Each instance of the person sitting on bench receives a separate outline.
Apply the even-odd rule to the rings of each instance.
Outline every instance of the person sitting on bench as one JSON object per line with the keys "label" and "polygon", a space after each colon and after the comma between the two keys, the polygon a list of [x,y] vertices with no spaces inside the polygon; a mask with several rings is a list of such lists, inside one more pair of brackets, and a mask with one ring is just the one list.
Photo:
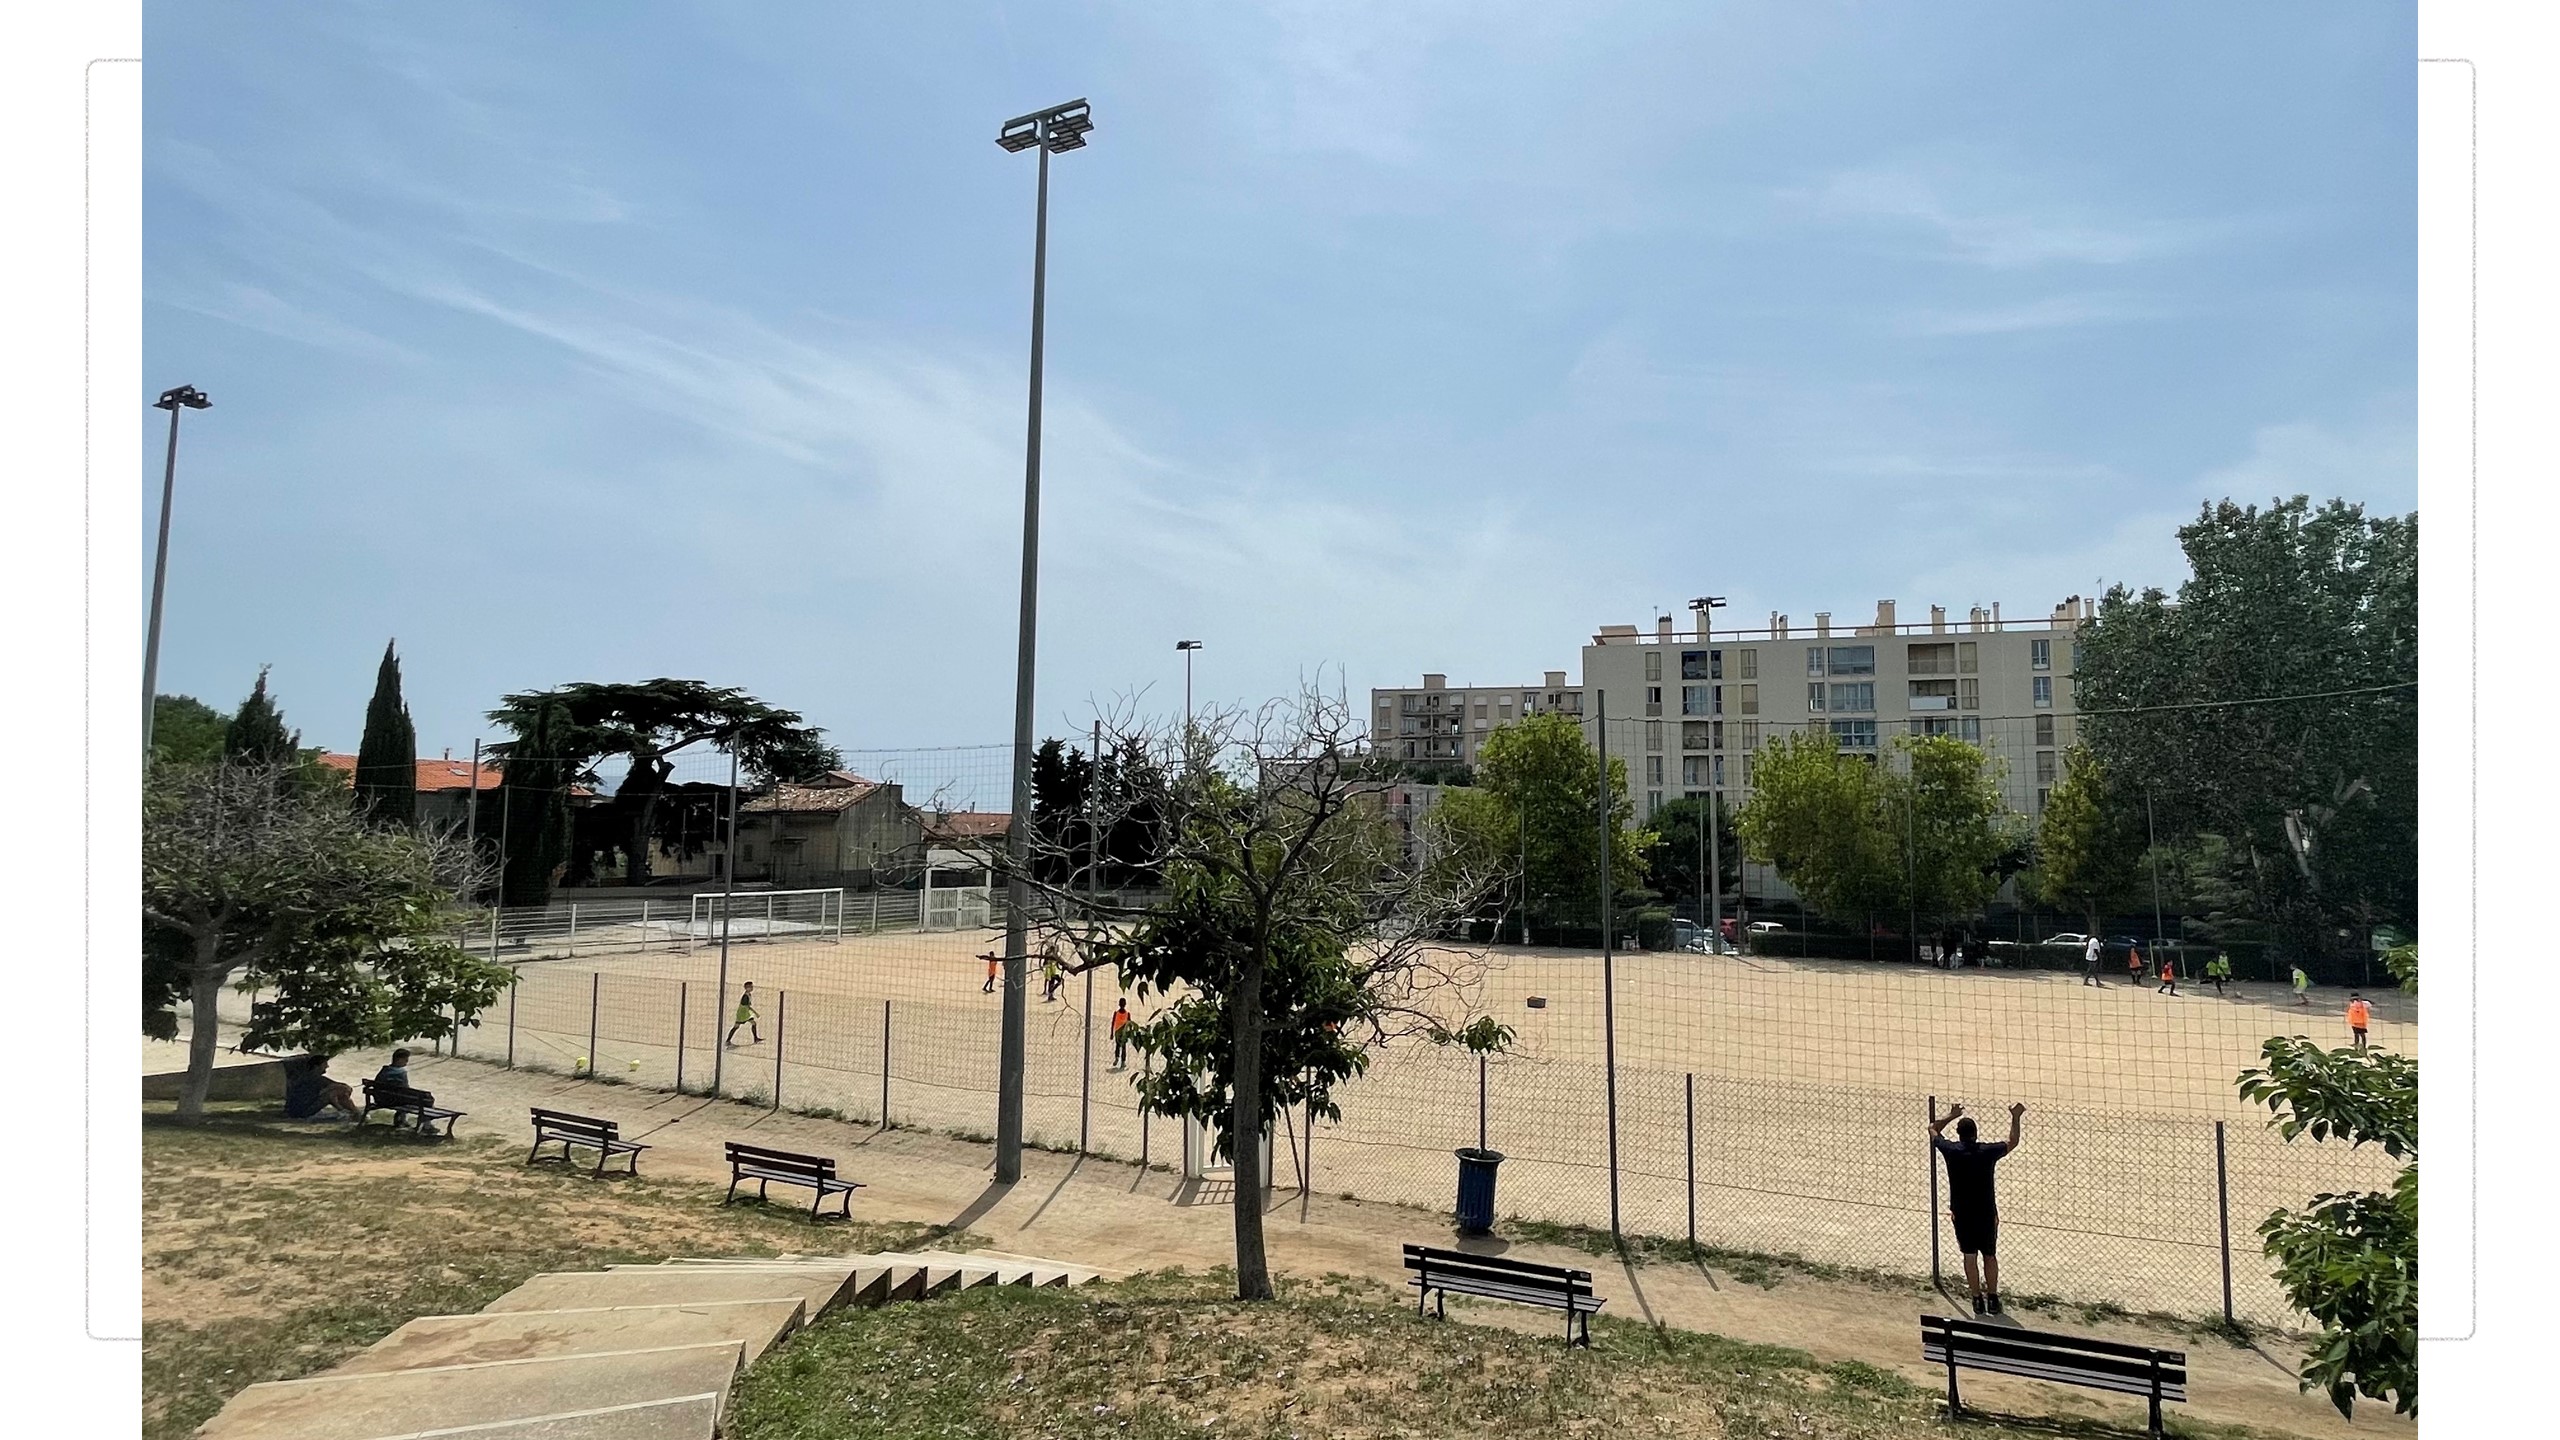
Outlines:
{"label": "person sitting on bench", "polygon": [[379,1069],[373,1080],[376,1091],[391,1090],[409,1091],[424,1105],[433,1106],[434,1100],[432,1093],[417,1089],[412,1085],[407,1067],[412,1052],[404,1047],[393,1051],[390,1062]]}
{"label": "person sitting on bench", "polygon": [[[2010,1106],[2011,1128],[2006,1142],[1979,1143],[1976,1124],[1958,1104],[1931,1123],[1931,1144],[1944,1159],[1947,1173],[1949,1211],[1976,1315],[2001,1315],[1996,1252],[1998,1219],[1993,1178],[1995,1164],[2018,1147],[2024,1104]],[[1955,1121],[1958,1139],[1951,1142],[1941,1133],[1949,1121]]]}
{"label": "person sitting on bench", "polygon": [[324,1109],[333,1108],[346,1120],[360,1120],[363,1111],[350,1086],[327,1076],[328,1057],[315,1054],[303,1056],[298,1065],[289,1067],[285,1095],[285,1115],[293,1119],[319,1119]]}

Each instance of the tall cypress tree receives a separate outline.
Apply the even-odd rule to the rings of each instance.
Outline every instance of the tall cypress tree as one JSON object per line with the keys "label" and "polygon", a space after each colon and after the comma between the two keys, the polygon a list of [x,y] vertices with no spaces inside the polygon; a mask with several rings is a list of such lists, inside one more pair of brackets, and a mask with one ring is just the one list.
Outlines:
{"label": "tall cypress tree", "polygon": [[414,725],[401,693],[401,679],[395,643],[387,644],[378,672],[377,685],[368,706],[354,776],[356,802],[359,812],[380,823],[408,828],[416,819],[416,745]]}
{"label": "tall cypress tree", "polygon": [[245,700],[226,728],[223,747],[224,759],[245,764],[292,765],[299,761],[300,735],[286,728],[280,710],[269,695],[267,684],[268,668],[261,666],[251,695]]}

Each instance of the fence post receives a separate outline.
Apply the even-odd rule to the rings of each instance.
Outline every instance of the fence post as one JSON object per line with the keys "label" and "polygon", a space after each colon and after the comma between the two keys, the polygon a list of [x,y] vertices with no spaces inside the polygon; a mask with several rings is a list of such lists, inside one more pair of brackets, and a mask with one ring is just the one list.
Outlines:
{"label": "fence post", "polygon": [[1082,1022],[1082,1049],[1080,1099],[1079,1155],[1089,1154],[1089,1143],[1093,1037],[1092,1020],[1093,974],[1088,968],[1084,974],[1084,992]]}
{"label": "fence post", "polygon": [[[1150,1127],[1151,1111],[1142,1098],[1140,1106],[1141,1142],[1139,1161],[1142,1181],[1149,1164],[1150,1150]],[[1142,1053],[1142,1075],[1152,1075],[1152,1053]]]}
{"label": "fence post", "polygon": [[578,904],[572,901],[569,908],[567,943],[568,953],[574,955],[577,935]]}
{"label": "fence post", "polygon": [[2223,1308],[2226,1323],[2237,1325],[2233,1297],[2232,1266],[2229,1226],[2229,1203],[2225,1122],[2217,1119],[2214,1126]]}
{"label": "fence post", "polygon": [[683,1092],[684,1055],[688,1014],[688,982],[680,981],[678,1021],[675,1051],[675,1089],[680,1096]]}
{"label": "fence post", "polygon": [[775,911],[776,893],[768,890],[766,910],[766,926],[763,938],[769,942],[775,939]]}
{"label": "fence post", "polygon": [[489,958],[494,962],[498,956],[499,944],[500,906],[492,905],[490,913],[489,938]]}
{"label": "fence post", "polygon": [[506,1057],[506,1068],[513,1069],[515,1062],[515,1045],[517,996],[520,985],[520,972],[511,968],[511,976],[508,994],[508,1023]]}
{"label": "fence post", "polygon": [[[1933,1286],[1942,1283],[1941,1258],[1941,1241],[1939,1217],[1940,1192],[1939,1170],[1934,1143],[1926,1150],[1930,1197],[1928,1219],[1930,1236],[1931,1272]],[[1932,1094],[1928,1099],[1928,1120],[1934,1131],[1938,1116],[1937,1098]]]}
{"label": "fence post", "polygon": [[772,1102],[772,1109],[778,1112],[782,1107],[782,1094],[785,1010],[788,991],[777,989],[775,996],[775,1015],[776,1029],[775,1062]]}
{"label": "fence post", "polygon": [[882,1077],[880,1127],[885,1131],[890,1125],[890,1110],[891,1000],[883,999],[882,1047]]}
{"label": "fence post", "polygon": [[1686,1140],[1686,1178],[1688,1239],[1692,1260],[1696,1258],[1697,1237],[1696,1222],[1695,1133],[1694,1102],[1694,1073],[1685,1073],[1684,1078],[1684,1128]]}
{"label": "fence post", "polygon": [[645,949],[649,928],[649,909],[650,903],[645,897],[642,902],[639,920],[639,948]]}
{"label": "fence post", "polygon": [[591,972],[590,1041],[585,1060],[588,1078],[592,1079],[598,1072],[597,1059],[598,1019],[600,1008],[600,992],[601,972]]}

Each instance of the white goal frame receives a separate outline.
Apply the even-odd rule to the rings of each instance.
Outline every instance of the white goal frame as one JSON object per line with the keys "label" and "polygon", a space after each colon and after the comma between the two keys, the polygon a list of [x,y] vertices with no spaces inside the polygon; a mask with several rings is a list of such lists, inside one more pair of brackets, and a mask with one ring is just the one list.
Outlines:
{"label": "white goal frame", "polygon": [[[797,938],[842,939],[847,891],[841,887],[727,892],[717,891],[695,892],[690,898],[687,925],[688,944],[719,940],[723,903],[727,905],[729,939],[773,940],[783,936],[782,926],[794,927],[789,933]],[[806,905],[792,906],[786,902],[817,897],[815,920],[808,919]]]}

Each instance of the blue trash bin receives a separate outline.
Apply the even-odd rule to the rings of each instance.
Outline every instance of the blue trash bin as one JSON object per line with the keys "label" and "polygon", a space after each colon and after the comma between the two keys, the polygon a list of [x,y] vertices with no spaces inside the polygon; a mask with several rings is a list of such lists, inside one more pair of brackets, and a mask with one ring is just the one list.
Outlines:
{"label": "blue trash bin", "polygon": [[1459,1178],[1456,1211],[1457,1228],[1464,1236],[1490,1235],[1494,1218],[1497,1168],[1504,1157],[1500,1152],[1469,1147],[1453,1151],[1459,1162]]}

